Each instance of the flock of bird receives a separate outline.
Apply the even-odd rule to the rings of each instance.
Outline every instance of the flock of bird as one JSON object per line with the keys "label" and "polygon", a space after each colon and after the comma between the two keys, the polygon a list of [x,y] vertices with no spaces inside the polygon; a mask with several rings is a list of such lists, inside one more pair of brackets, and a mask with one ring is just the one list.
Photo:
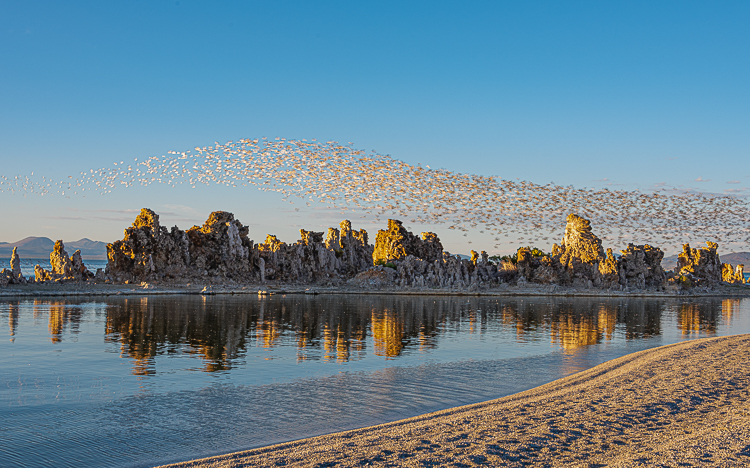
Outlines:
{"label": "flock of bird", "polygon": [[465,233],[473,230],[493,235],[497,248],[504,244],[532,245],[543,241],[545,246],[558,239],[568,214],[575,213],[590,220],[597,235],[607,241],[616,241],[623,247],[627,242],[648,243],[662,247],[676,247],[683,242],[713,241],[750,244],[750,206],[745,199],[728,195],[632,191],[583,188],[509,180],[498,177],[467,174],[409,164],[374,151],[368,152],[332,141],[326,142],[263,138],[234,141],[184,152],[171,152],[166,155],[128,163],[122,161],[109,168],[93,169],[60,181],[38,176],[0,177],[0,192],[47,195],[84,196],[89,193],[108,194],[117,188],[158,183],[177,185],[221,184],[228,187],[251,186],[280,193],[285,201],[294,202],[295,197],[303,199],[308,206],[315,202],[344,210],[363,210],[377,221],[386,216],[427,225],[442,224]]}

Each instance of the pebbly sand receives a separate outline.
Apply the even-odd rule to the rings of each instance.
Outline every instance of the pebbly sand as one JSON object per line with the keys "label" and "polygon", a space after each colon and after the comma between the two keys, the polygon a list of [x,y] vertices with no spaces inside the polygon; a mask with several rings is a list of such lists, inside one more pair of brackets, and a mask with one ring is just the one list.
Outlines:
{"label": "pebbly sand", "polygon": [[395,422],[167,466],[174,467],[306,466],[312,467],[349,466],[608,466],[615,467],[650,466],[750,466],[750,335],[732,336],[689,341],[634,353],[528,391],[482,403],[445,410]]}

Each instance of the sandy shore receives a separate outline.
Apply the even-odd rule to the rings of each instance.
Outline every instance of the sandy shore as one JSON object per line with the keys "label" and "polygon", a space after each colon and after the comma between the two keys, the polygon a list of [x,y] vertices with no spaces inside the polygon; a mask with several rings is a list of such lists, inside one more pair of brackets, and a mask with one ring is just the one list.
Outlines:
{"label": "sandy shore", "polygon": [[335,466],[587,466],[749,466],[750,459],[750,334],[683,342],[627,355],[582,372],[531,390],[492,401],[450,409],[400,421],[168,466],[175,467],[306,466],[312,467]]}

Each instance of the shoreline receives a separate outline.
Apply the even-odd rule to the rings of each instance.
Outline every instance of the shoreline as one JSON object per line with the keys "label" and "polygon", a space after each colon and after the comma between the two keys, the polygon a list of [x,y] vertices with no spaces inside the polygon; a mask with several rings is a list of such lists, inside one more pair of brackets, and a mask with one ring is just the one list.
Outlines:
{"label": "shoreline", "polygon": [[750,460],[750,334],[685,341],[633,353],[527,391],[485,402],[453,408],[393,422],[211,457],[161,466],[173,468],[264,466],[324,466],[401,465],[524,466],[530,464],[550,466],[611,466],[703,464],[718,466],[745,466]]}
{"label": "shoreline", "polygon": [[93,297],[126,296],[201,295],[244,295],[266,297],[277,295],[373,295],[511,297],[538,296],[568,297],[657,298],[723,297],[750,297],[750,285],[723,285],[712,290],[678,291],[634,290],[630,291],[579,288],[543,285],[523,286],[508,286],[474,291],[450,289],[402,288],[366,289],[347,286],[285,285],[242,284],[232,285],[214,285],[208,282],[194,286],[190,283],[184,284],[92,284],[72,283],[51,283],[16,285],[9,285],[0,289],[0,298],[29,297],[64,297],[87,296]]}

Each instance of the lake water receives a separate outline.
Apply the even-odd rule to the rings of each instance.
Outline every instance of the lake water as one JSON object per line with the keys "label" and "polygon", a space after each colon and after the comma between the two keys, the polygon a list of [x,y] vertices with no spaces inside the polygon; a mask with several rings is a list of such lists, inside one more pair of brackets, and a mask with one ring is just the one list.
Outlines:
{"label": "lake water", "polygon": [[211,455],[399,419],[453,406],[488,400],[534,387],[628,353],[686,339],[750,332],[750,299],[629,299],[532,297],[512,298],[372,296],[220,296],[198,296],[0,300],[0,395],[0,466],[147,466]]}

